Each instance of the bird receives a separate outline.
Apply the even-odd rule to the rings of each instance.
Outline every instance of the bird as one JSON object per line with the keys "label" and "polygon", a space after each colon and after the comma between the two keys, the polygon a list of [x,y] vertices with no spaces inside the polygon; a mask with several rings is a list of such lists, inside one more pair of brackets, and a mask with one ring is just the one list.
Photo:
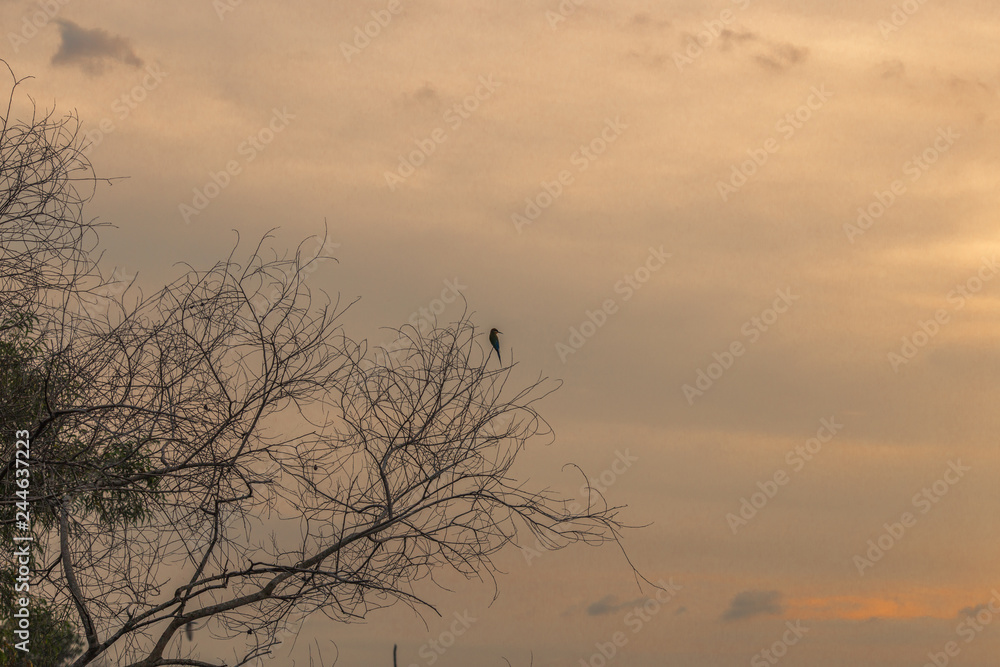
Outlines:
{"label": "bird", "polygon": [[489,335],[489,340],[496,352],[498,357],[498,361],[502,364],[502,361],[500,353],[500,346],[499,339],[497,334],[502,333],[497,328],[491,328]]}

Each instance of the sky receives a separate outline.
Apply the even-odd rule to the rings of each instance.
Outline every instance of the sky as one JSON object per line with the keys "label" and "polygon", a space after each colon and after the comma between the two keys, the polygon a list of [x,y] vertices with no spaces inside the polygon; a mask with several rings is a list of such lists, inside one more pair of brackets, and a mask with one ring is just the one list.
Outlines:
{"label": "sky", "polygon": [[[245,244],[277,226],[275,246],[287,250],[327,227],[332,255],[309,277],[311,287],[360,301],[344,316],[347,332],[378,345],[392,342],[385,330],[431,309],[443,322],[462,314],[441,295],[461,292],[480,328],[498,327],[519,379],[548,376],[565,382],[540,408],[557,433],[552,445],[527,448],[520,466],[530,481],[573,490],[580,482],[562,466],[577,463],[637,528],[622,540],[631,562],[662,590],[638,586],[621,550],[579,546],[549,553],[511,548],[500,555],[499,599],[490,583],[454,581],[451,592],[432,590],[441,618],[390,608],[348,628],[312,616],[279,664],[322,650],[327,665],[388,665],[397,642],[400,665],[618,665],[630,667],[993,665],[1000,645],[998,400],[1000,396],[1000,237],[996,230],[1000,144],[1000,18],[987,0],[875,2],[510,0],[326,2],[2,0],[0,52],[39,104],[78,113],[98,175],[128,177],[99,188],[87,212],[117,226],[102,233],[106,265],[150,288],[225,256],[239,233]],[[206,637],[195,646],[201,657],[225,659],[226,651]]]}

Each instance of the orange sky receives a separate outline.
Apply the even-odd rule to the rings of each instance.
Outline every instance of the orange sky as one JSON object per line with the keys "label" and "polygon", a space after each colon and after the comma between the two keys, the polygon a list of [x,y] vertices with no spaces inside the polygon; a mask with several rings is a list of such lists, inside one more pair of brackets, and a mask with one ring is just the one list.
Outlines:
{"label": "orange sky", "polygon": [[[278,245],[289,248],[328,225],[339,263],[323,263],[310,278],[315,287],[361,299],[345,320],[350,334],[388,345],[382,326],[399,326],[457,283],[483,328],[498,326],[522,380],[545,373],[566,383],[543,407],[558,435],[552,447],[528,449],[522,467],[532,480],[572,490],[576,483],[560,470],[570,460],[607,482],[610,501],[629,504],[628,522],[651,526],[625,533],[629,556],[650,580],[674,581],[682,590],[646,618],[634,614],[656,591],[638,589],[620,552],[577,547],[528,561],[516,549],[504,554],[499,601],[478,581],[433,594],[445,618],[421,621],[401,608],[375,614],[356,629],[306,622],[296,655],[314,638],[336,638],[341,665],[387,664],[395,641],[404,665],[528,665],[598,665],[599,646],[624,633],[609,665],[708,667],[751,664],[798,620],[810,630],[780,658],[781,665],[918,665],[957,640],[961,667],[993,666],[1000,642],[1000,624],[984,625],[967,644],[959,626],[998,588],[1000,395],[1000,236],[996,232],[1000,26],[993,2],[598,2],[594,0],[325,3],[71,1],[50,16],[34,2],[0,2],[3,53],[38,103],[79,112],[99,175],[130,177],[100,190],[89,212],[117,225],[103,234],[108,265],[150,287],[178,275],[177,261],[211,264],[231,247],[236,228],[247,240],[279,225]],[[426,647],[455,621],[455,612],[478,620],[432,659]],[[867,568],[857,563],[881,539],[889,548]],[[208,641],[198,647],[206,659],[229,654]],[[461,314],[442,302],[442,321]],[[613,468],[627,450],[635,464]]]}

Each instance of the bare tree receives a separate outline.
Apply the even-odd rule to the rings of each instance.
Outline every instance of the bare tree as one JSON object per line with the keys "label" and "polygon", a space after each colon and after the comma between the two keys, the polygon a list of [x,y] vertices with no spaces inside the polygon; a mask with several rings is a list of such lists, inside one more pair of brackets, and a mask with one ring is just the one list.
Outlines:
{"label": "bare tree", "polygon": [[[309,289],[307,279],[322,256],[307,256],[305,241],[291,257],[269,251],[267,235],[241,259],[239,241],[229,256],[207,270],[189,268],[183,276],[148,297],[130,292],[107,296],[101,309],[46,308],[40,290],[74,294],[82,276],[100,275],[85,239],[94,229],[56,206],[51,217],[13,204],[15,223],[40,227],[19,253],[0,254],[0,274],[35,320],[36,344],[25,363],[38,371],[33,409],[17,416],[31,433],[33,469],[30,501],[44,555],[38,575],[55,605],[72,608],[85,645],[74,666],[107,661],[132,667],[245,665],[270,652],[293,617],[318,611],[338,622],[356,621],[378,608],[400,603],[437,612],[420,581],[447,567],[469,578],[494,577],[494,554],[526,533],[555,549],[577,541],[596,544],[619,538],[618,507],[609,507],[596,492],[580,506],[547,489],[530,489],[512,473],[514,462],[527,445],[553,436],[535,406],[558,385],[543,378],[523,386],[512,380],[512,366],[490,368],[471,315],[428,331],[404,326],[391,355],[350,339],[338,323],[347,306]],[[230,641],[235,657],[224,664],[180,655],[181,635],[195,627]],[[18,274],[21,258],[34,244],[57,250],[40,256],[58,270],[81,268],[38,289]],[[4,441],[3,489],[10,485],[11,446]],[[30,276],[47,276],[47,265],[35,263]],[[54,178],[72,181],[65,169]]]}
{"label": "bare tree", "polygon": [[[80,466],[70,493],[56,488],[38,500],[58,506],[62,589],[78,610],[89,646],[77,665],[114,650],[118,665],[197,664],[171,654],[171,640],[185,624],[210,618],[218,634],[253,639],[236,665],[268,653],[289,615],[318,611],[341,623],[363,618],[372,610],[399,602],[434,609],[432,602],[416,594],[413,584],[446,566],[468,577],[493,576],[492,556],[526,529],[554,547],[578,541],[599,542],[617,538],[616,508],[593,504],[576,511],[553,493],[529,490],[511,474],[515,458],[530,440],[551,435],[534,405],[555,387],[542,380],[525,387],[510,388],[511,367],[490,370],[470,318],[426,332],[405,326],[394,355],[371,355],[336,328],[338,304],[316,304],[300,278],[305,267],[295,259],[261,260],[259,247],[244,268],[232,258],[205,273],[193,271],[126,316],[110,337],[96,334],[66,353],[67,365],[86,378],[85,399],[49,415],[91,452],[112,452]],[[134,521],[109,524],[94,496],[115,492],[119,503],[138,502]],[[259,538],[274,531],[256,517],[292,518],[297,525],[297,539]],[[259,292],[278,284],[280,297],[261,311],[253,307]]]}
{"label": "bare tree", "polygon": [[80,297],[106,284],[98,269],[99,256],[95,256],[100,223],[85,219],[83,209],[98,182],[79,142],[79,122],[74,115],[58,116],[54,110],[41,111],[29,97],[28,120],[14,118],[17,88],[27,79],[18,79],[5,61],[0,60],[10,75],[12,83],[0,123],[0,307],[0,339],[5,398],[0,407],[0,427],[8,438],[17,427],[16,423],[35,417],[39,410],[40,391],[46,374],[38,358],[38,317],[59,320],[67,309],[78,308]]}
{"label": "bare tree", "polygon": [[[83,218],[83,205],[93,196],[95,186],[101,179],[95,177],[79,136],[80,123],[75,115],[57,115],[54,110],[40,110],[30,97],[30,115],[26,121],[14,117],[17,90],[29,77],[18,79],[5,61],[0,60],[13,81],[0,123],[0,291],[5,296],[0,308],[3,323],[8,326],[12,314],[23,315],[47,304],[62,307],[68,295],[97,287],[103,282],[98,271],[97,230],[102,224]],[[45,297],[57,297],[54,305]]]}
{"label": "bare tree", "polygon": [[[1,437],[0,486],[7,507],[14,496],[14,432],[36,421],[44,410],[44,396],[65,391],[43,352],[39,320],[58,321],[68,309],[79,308],[82,298],[107,284],[98,270],[97,231],[101,224],[83,217],[83,205],[91,198],[97,181],[78,141],[79,123],[75,115],[58,116],[53,110],[41,110],[29,97],[27,105],[20,104],[16,91],[26,79],[18,79],[5,61],[0,60],[12,79],[6,105],[0,104],[0,429]],[[32,595],[34,659],[51,664],[76,651],[72,625],[65,624],[66,609],[50,606]],[[24,591],[14,594],[14,569],[5,563],[0,568],[0,615],[6,620]],[[14,525],[14,512],[0,514],[0,536],[8,545]],[[11,624],[3,624],[0,641],[13,650]],[[37,517],[43,529],[52,528],[52,515]],[[36,543],[31,551],[32,566],[41,552]]]}

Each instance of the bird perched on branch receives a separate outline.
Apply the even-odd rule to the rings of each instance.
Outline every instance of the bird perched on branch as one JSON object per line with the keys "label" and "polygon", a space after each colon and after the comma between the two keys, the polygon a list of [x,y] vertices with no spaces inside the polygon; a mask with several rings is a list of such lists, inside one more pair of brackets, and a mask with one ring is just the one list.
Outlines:
{"label": "bird perched on branch", "polygon": [[498,361],[502,364],[502,361],[500,353],[500,345],[499,341],[498,334],[502,332],[495,328],[491,328],[489,335],[489,340],[492,346],[496,352],[498,357]]}

